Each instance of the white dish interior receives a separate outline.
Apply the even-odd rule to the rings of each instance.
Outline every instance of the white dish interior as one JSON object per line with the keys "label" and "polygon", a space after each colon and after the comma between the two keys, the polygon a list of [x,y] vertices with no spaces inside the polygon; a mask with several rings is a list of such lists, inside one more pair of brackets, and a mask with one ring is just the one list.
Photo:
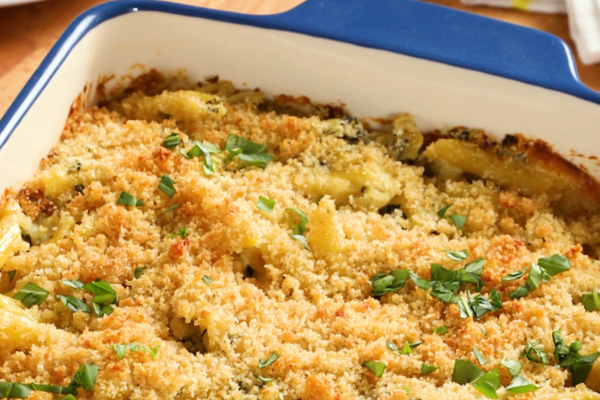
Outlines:
{"label": "white dish interior", "polygon": [[120,76],[132,73],[132,65],[143,65],[146,71],[152,67],[166,74],[184,68],[192,81],[217,74],[239,86],[258,87],[269,96],[278,94],[305,95],[318,102],[331,103],[343,102],[353,115],[385,117],[398,112],[409,112],[415,116],[421,130],[445,129],[460,125],[485,129],[488,133],[499,137],[509,133],[521,133],[547,141],[563,156],[578,165],[583,164],[595,178],[600,178],[600,170],[595,161],[574,154],[587,156],[600,155],[600,106],[570,95],[487,74],[393,53],[299,34],[156,12],[136,12],[113,18],[92,29],[74,48],[22,120],[0,152],[0,190],[21,184],[37,170],[40,161],[58,141],[71,105],[87,83],[95,83],[100,76],[111,74]]}

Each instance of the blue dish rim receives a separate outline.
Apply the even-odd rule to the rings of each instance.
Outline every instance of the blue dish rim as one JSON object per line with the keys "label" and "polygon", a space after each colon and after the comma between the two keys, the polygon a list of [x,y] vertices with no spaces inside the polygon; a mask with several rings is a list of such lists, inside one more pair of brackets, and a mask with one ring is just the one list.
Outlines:
{"label": "blue dish rim", "polygon": [[0,150],[76,44],[91,30],[107,20],[132,12],[154,11],[298,33],[383,50],[438,62],[502,77],[569,94],[600,105],[600,94],[588,88],[580,81],[570,49],[561,39],[551,34],[432,4],[411,0],[381,0],[375,8],[368,0],[309,0],[284,13],[271,15],[248,15],[160,1],[142,0],[117,0],[98,5],[84,12],[69,25],[16,98],[0,121]]}

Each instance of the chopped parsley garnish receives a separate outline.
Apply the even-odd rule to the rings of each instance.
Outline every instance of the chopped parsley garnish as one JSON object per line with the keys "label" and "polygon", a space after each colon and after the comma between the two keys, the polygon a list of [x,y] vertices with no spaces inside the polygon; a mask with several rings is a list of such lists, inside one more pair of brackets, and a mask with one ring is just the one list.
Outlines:
{"label": "chopped parsley garnish", "polygon": [[524,276],[528,269],[528,267],[527,267],[520,270],[514,271],[510,273],[506,276],[502,278],[503,283],[504,282],[511,281],[519,279]]}
{"label": "chopped parsley garnish", "polygon": [[537,341],[535,342],[527,342],[526,346],[522,353],[521,353],[520,357],[525,357],[529,360],[537,363],[541,363],[545,365],[549,365],[549,359],[547,354],[541,349],[536,348],[542,341]]}
{"label": "chopped parsley garnish", "polygon": [[484,374],[480,377],[471,383],[474,388],[479,391],[488,398],[493,399],[497,399],[498,397],[496,392],[501,386],[498,369],[495,369],[491,371]]}
{"label": "chopped parsley garnish", "polygon": [[13,271],[8,271],[8,274],[9,282],[12,282],[15,276],[16,272],[16,270],[11,270]]}
{"label": "chopped parsley garnish", "polygon": [[[529,268],[529,273],[525,285],[517,288],[508,295],[511,298],[515,299],[523,297],[536,290],[542,282],[547,282],[555,275],[569,270],[572,266],[570,262],[565,256],[559,254],[555,254],[549,257],[540,258],[537,263],[532,263]],[[527,268],[512,273],[502,279],[504,281],[510,281],[521,278],[524,275]]]}
{"label": "chopped parsley garnish", "polygon": [[513,379],[509,385],[506,389],[509,393],[519,394],[531,392],[539,389],[539,388],[521,375],[516,375]]}
{"label": "chopped parsley garnish", "polygon": [[477,360],[482,366],[488,364],[488,362],[487,360],[479,350],[475,347],[473,347],[472,350]]}
{"label": "chopped parsley garnish", "polygon": [[145,204],[142,200],[137,200],[134,196],[124,191],[122,191],[118,200],[117,199],[117,204],[125,205],[134,207],[138,207],[143,205]]}
{"label": "chopped parsley garnish", "polygon": [[124,358],[126,354],[128,349],[127,345],[123,344],[116,344],[111,347],[108,347],[113,349],[117,355],[117,356],[119,359],[120,360]]}
{"label": "chopped parsley garnish", "polygon": [[386,368],[386,364],[382,363],[383,362],[371,361],[364,361],[362,365],[371,371],[376,377],[380,378],[383,374]]}
{"label": "chopped parsley garnish", "polygon": [[473,312],[474,316],[479,319],[488,312],[494,312],[498,310],[502,307],[501,296],[495,289],[493,289],[488,298],[478,293],[474,298],[467,290],[468,305]]}
{"label": "chopped parsley garnish", "polygon": [[586,310],[590,312],[594,311],[598,311],[600,308],[600,293],[586,293],[582,295],[582,298],[583,304]]}
{"label": "chopped parsley garnish", "polygon": [[0,398],[13,399],[28,398],[31,391],[39,391],[56,394],[68,394],[60,400],[74,400],[77,393],[77,388],[82,387],[86,390],[92,390],[97,378],[98,368],[92,364],[85,364],[84,366],[80,366],[69,386],[65,387],[32,383],[25,384],[19,383],[0,382]]}
{"label": "chopped parsley garnish", "polygon": [[260,359],[258,364],[261,369],[265,368],[272,365],[280,356],[279,355],[275,350],[266,361],[262,359]]}
{"label": "chopped parsley garnish", "polygon": [[286,211],[292,211],[300,216],[300,222],[294,228],[294,233],[289,236],[294,239],[300,241],[306,250],[310,250],[305,237],[304,234],[306,230],[306,225],[309,221],[308,218],[304,212],[296,208],[286,208]]}
{"label": "chopped parsley garnish", "polygon": [[517,299],[528,295],[529,293],[529,291],[527,287],[526,286],[522,286],[515,289],[515,290],[508,294],[509,297],[515,299]]}
{"label": "chopped parsley garnish", "polygon": [[464,250],[456,251],[444,250],[448,258],[449,258],[456,261],[464,261],[467,259],[468,255],[468,251],[469,250],[465,249]]}
{"label": "chopped parsley garnish", "polygon": [[435,334],[444,335],[448,333],[448,327],[446,326],[440,326],[442,327],[437,327],[433,329],[433,333]]}
{"label": "chopped parsley garnish", "polygon": [[208,286],[210,286],[210,285],[213,281],[209,276],[203,275],[202,278],[203,282]]}
{"label": "chopped parsley garnish", "polygon": [[274,156],[266,153],[268,146],[266,145],[257,143],[231,133],[226,140],[225,149],[228,153],[227,157],[225,158],[225,162],[229,161],[235,156],[247,166],[256,166],[262,169],[266,168],[268,162],[272,160]]}
{"label": "chopped parsley garnish", "polygon": [[389,341],[387,343],[386,341],[386,346],[392,351],[398,354],[402,354],[400,350],[398,348],[393,342]]}
{"label": "chopped parsley garnish", "polygon": [[180,134],[174,132],[164,139],[163,144],[164,147],[169,149],[173,149],[179,145],[181,141]]}
{"label": "chopped parsley garnish", "polygon": [[188,237],[189,235],[189,231],[184,227],[180,227],[177,233],[172,234],[167,236],[167,238],[174,238],[178,236],[182,239],[184,239]]}
{"label": "chopped parsley garnish", "polygon": [[26,308],[30,308],[33,305],[41,305],[50,293],[48,291],[30,282],[29,282],[20,290],[12,297],[17,300],[19,300]]}
{"label": "chopped parsley garnish", "polygon": [[73,296],[68,296],[56,295],[66,307],[72,311],[75,312],[81,311],[85,313],[91,313],[92,311],[90,307],[83,301]]}
{"label": "chopped parsley garnish", "polygon": [[142,266],[144,267],[139,267],[135,268],[134,273],[134,278],[136,279],[140,278],[143,273],[149,267],[146,265]]}
{"label": "chopped parsley garnish", "polygon": [[92,307],[94,311],[99,317],[103,317],[105,315],[109,315],[115,310],[109,304],[117,304],[117,296],[116,292],[109,283],[102,281],[97,281],[86,284],[83,288],[87,290],[95,296],[92,302]]}
{"label": "chopped parsley garnish", "polygon": [[496,390],[501,387],[498,369],[485,373],[469,360],[463,360],[457,359],[455,362],[453,374],[453,381],[460,384],[465,384],[470,383],[476,389],[489,398],[496,399],[497,398]]}
{"label": "chopped parsley garnish", "polygon": [[520,372],[522,367],[522,363],[518,361],[510,359],[503,359],[501,363],[504,367],[506,367],[508,371],[513,378],[517,376]]}
{"label": "chopped parsley garnish", "polygon": [[168,208],[161,213],[164,215],[180,207],[180,203],[176,204]]}
{"label": "chopped parsley garnish", "polygon": [[92,390],[97,378],[98,371],[98,367],[92,364],[85,364],[80,366],[68,387],[75,389],[75,394],[77,394],[76,390],[78,387],[82,387],[86,390]]}
{"label": "chopped parsley garnish", "polygon": [[175,188],[174,187],[175,182],[167,175],[163,175],[160,180],[158,187],[158,189],[162,191],[164,193],[171,198],[173,197],[176,192]]}
{"label": "chopped parsley garnish", "polygon": [[545,272],[551,276],[570,270],[572,266],[569,260],[564,256],[560,254],[555,254],[549,257],[540,258],[538,261],[539,266],[545,270]]}
{"label": "chopped parsley garnish", "polygon": [[198,157],[202,155],[204,156],[203,168],[205,175],[213,175],[217,164],[216,160],[212,159],[211,154],[215,154],[222,153],[218,146],[210,142],[206,142],[194,141],[195,146],[187,153],[185,158],[189,159],[193,157]]}
{"label": "chopped parsley garnish", "polygon": [[273,212],[276,203],[275,201],[262,196],[259,196],[256,206],[258,209],[267,213],[270,214]]}
{"label": "chopped parsley garnish", "polygon": [[429,365],[425,363],[423,363],[422,366],[422,375],[425,376],[439,369],[441,367],[433,365]]}
{"label": "chopped parsley garnish", "polygon": [[110,347],[114,350],[120,360],[125,357],[127,351],[134,352],[139,351],[148,353],[151,357],[153,361],[156,361],[158,352],[160,347],[159,344],[151,349],[147,346],[143,346],[136,342],[134,342],[128,345],[122,344],[116,344]]}
{"label": "chopped parsley garnish", "polygon": [[377,274],[371,278],[372,290],[372,296],[380,296],[384,294],[397,291],[403,288],[407,282],[408,276],[408,270],[395,270],[391,271],[389,275],[383,272]]}
{"label": "chopped parsley garnish", "polygon": [[448,216],[455,224],[457,228],[457,229],[461,229],[464,225],[466,223],[467,217],[465,216],[460,215],[456,214],[452,214]]}
{"label": "chopped parsley garnish", "polygon": [[78,290],[83,290],[84,286],[84,284],[80,281],[76,279],[72,279],[74,280],[63,280],[62,283],[66,286],[68,286]]}
{"label": "chopped parsley garnish", "polygon": [[580,383],[585,382],[593,364],[600,354],[600,352],[598,352],[584,356],[579,354],[582,348],[582,342],[577,341],[568,346],[561,335],[560,330],[552,332],[552,338],[555,346],[554,355],[561,367],[568,367],[572,373],[572,384],[575,386]]}
{"label": "chopped parsley garnish", "polygon": [[446,213],[449,208],[454,204],[452,203],[443,207],[437,211],[437,215],[438,215],[440,219],[441,217],[442,219],[446,218]]}

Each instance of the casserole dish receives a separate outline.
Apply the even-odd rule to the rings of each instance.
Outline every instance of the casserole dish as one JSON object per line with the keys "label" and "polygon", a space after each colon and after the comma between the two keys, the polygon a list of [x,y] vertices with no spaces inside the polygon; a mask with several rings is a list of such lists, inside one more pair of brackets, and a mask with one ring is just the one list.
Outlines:
{"label": "casserole dish", "polygon": [[571,52],[563,41],[549,34],[433,5],[407,0],[381,1],[375,9],[367,1],[310,0],[284,14],[262,16],[245,15],[154,1],[120,1],[101,4],[80,15],[65,31],[0,122],[0,189],[19,184],[36,170],[39,161],[57,141],[72,102],[88,83],[89,103],[95,102],[95,88],[100,76],[132,74],[131,65],[141,65],[167,73],[184,68],[191,81],[219,73],[240,87],[245,82],[264,91],[267,96],[283,92],[307,96],[320,103],[343,101],[351,114],[359,116],[382,116],[400,110],[411,112],[422,130],[467,125],[484,129],[492,135],[520,132],[547,142],[565,158],[588,169],[592,177],[600,177],[594,156],[600,144],[600,95],[585,87],[579,80]]}

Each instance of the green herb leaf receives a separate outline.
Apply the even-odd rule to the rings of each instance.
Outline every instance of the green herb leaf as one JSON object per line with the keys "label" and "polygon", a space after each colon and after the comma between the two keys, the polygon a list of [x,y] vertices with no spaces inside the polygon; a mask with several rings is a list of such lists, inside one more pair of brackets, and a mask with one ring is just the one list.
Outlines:
{"label": "green herb leaf", "polygon": [[13,296],[13,298],[20,301],[25,307],[29,308],[33,305],[41,305],[50,293],[48,291],[30,282],[29,282],[20,290]]}
{"label": "green herb leaf", "polygon": [[160,347],[158,345],[151,349],[147,346],[140,345],[138,342],[134,342],[127,345],[127,348],[132,352],[144,352],[148,353],[151,357],[153,361],[156,361],[158,352]]}
{"label": "green herb leaf", "polygon": [[84,284],[80,281],[76,279],[72,280],[63,280],[62,283],[66,286],[68,286],[78,290],[83,290],[84,286]]}
{"label": "green herb leaf", "polygon": [[472,309],[475,316],[479,319],[488,312],[494,312],[498,310],[502,307],[501,297],[499,293],[497,293],[495,289],[493,289],[488,298],[479,294],[474,297],[471,296],[470,292],[467,291],[468,299],[469,301],[468,306]]}
{"label": "green herb leaf", "polygon": [[398,348],[393,342],[389,341],[387,343],[386,341],[386,346],[392,351],[398,354],[402,354],[400,350]]}
{"label": "green herb leaf", "polygon": [[446,326],[440,326],[442,327],[437,327],[433,329],[433,333],[435,334],[444,335],[448,333],[448,327]]}
{"label": "green herb leaf", "polygon": [[117,199],[117,204],[130,206],[134,207],[138,207],[143,205],[145,204],[142,200],[137,200],[134,196],[124,191],[122,191],[118,200]]}
{"label": "green herb leaf", "polygon": [[23,398],[28,398],[30,394],[31,389],[25,385],[17,383],[0,382],[0,398],[12,399]]}
{"label": "green herb leaf", "polygon": [[448,258],[449,258],[456,261],[464,261],[467,259],[468,255],[468,249],[464,249],[459,251],[454,251],[444,250]]}
{"label": "green herb leaf", "polygon": [[453,381],[460,384],[465,384],[473,382],[484,374],[475,364],[468,360],[456,359],[453,372]]}
{"label": "green herb leaf", "polygon": [[383,362],[371,361],[364,361],[362,365],[371,371],[376,377],[380,378],[383,374],[386,368],[386,364],[382,363]]}
{"label": "green herb leaf", "polygon": [[158,187],[158,189],[164,193],[172,199],[176,191],[174,187],[175,182],[167,175],[163,175],[160,180]]}
{"label": "green herb leaf", "polygon": [[520,356],[525,357],[531,361],[544,364],[545,365],[549,365],[549,359],[546,353],[541,349],[535,347],[542,342],[539,341],[535,342],[527,342],[527,344]]}
{"label": "green herb leaf", "polygon": [[468,301],[462,298],[459,298],[458,305],[461,319],[465,319],[474,316],[473,312],[469,306]]}
{"label": "green herb leaf", "polygon": [[540,388],[533,384],[521,375],[516,375],[513,379],[509,385],[506,390],[511,393],[519,394],[531,392]]}
{"label": "green herb leaf", "polygon": [[12,282],[15,276],[16,272],[16,270],[11,270],[13,271],[8,271],[9,282]]}
{"label": "green herb leaf", "polygon": [[60,399],[58,400],[77,400],[77,398],[72,394],[68,394],[67,396],[63,397]]}
{"label": "green herb leaf", "polygon": [[441,367],[433,365],[429,365],[425,363],[423,363],[422,366],[422,375],[425,376],[439,369]]}
{"label": "green herb leaf", "polygon": [[294,228],[294,234],[297,235],[302,235],[305,233],[306,229],[306,225],[309,221],[308,218],[304,212],[296,208],[286,208],[286,211],[292,211],[298,215],[301,219],[300,223]]}
{"label": "green herb leaf", "polygon": [[92,390],[97,378],[98,371],[98,367],[92,364],[87,364],[80,366],[71,382],[69,386],[76,388],[78,387],[82,387],[86,390]]}
{"label": "green herb leaf", "polygon": [[94,302],[92,302],[92,307],[94,311],[97,315],[98,317],[102,317],[106,315],[110,315],[115,310],[109,305],[108,304],[104,305]]}
{"label": "green herb leaf", "polygon": [[214,281],[209,277],[205,275],[203,275],[202,278],[203,282],[208,286]]}
{"label": "green herb leaf", "polygon": [[466,275],[470,276],[471,277],[478,282],[480,281],[483,267],[485,264],[485,259],[484,259],[480,257],[473,261],[465,265],[464,272],[465,270]]}
{"label": "green herb leaf", "polygon": [[526,285],[530,293],[533,293],[538,286],[543,282],[548,282],[552,277],[543,269],[538,265],[533,262],[530,267],[529,273],[528,277],[526,281]]}
{"label": "green herb leaf", "polygon": [[58,295],[57,296],[66,307],[72,311],[75,312],[81,311],[85,313],[91,313],[92,311],[88,305],[83,301],[73,296],[65,297],[67,296]]}
{"label": "green herb leaf", "polygon": [[169,136],[165,138],[163,142],[163,146],[169,149],[173,149],[179,145],[181,141],[180,135],[174,132],[169,135]]}
{"label": "green herb leaf", "polygon": [[439,218],[446,218],[446,213],[449,208],[454,204],[452,203],[443,207],[437,211],[437,216],[438,214]]}
{"label": "green herb leaf", "polygon": [[273,212],[274,207],[276,203],[275,201],[262,196],[259,196],[256,206],[258,209],[267,213],[270,214]]}
{"label": "green herb leaf", "polygon": [[529,293],[529,289],[526,287],[528,286],[522,286],[517,288],[508,295],[511,298],[515,299],[523,297],[528,295]]}
{"label": "green herb leaf", "polygon": [[569,260],[564,256],[560,254],[555,254],[549,257],[540,258],[538,261],[539,266],[543,268],[548,275],[552,276],[570,270],[572,266]]}
{"label": "green herb leaf", "polygon": [[598,311],[600,308],[600,293],[585,293],[587,294],[582,294],[582,301],[585,308],[587,312]]}
{"label": "green herb leaf", "polygon": [[190,150],[187,154],[188,158],[195,157],[199,157],[201,154],[204,155],[204,159],[203,168],[205,175],[211,175],[215,173],[216,161],[211,158],[211,154],[216,154],[222,152],[214,143],[194,141],[195,147]]}
{"label": "green herb leaf", "polygon": [[93,302],[102,305],[112,304],[116,304],[117,299],[117,295],[115,291],[110,284],[104,281],[96,281],[84,285],[84,289],[88,290],[90,292],[95,295]]}
{"label": "green herb leaf", "polygon": [[184,227],[180,227],[177,233],[172,234],[167,236],[167,238],[174,238],[178,236],[182,239],[184,239],[188,237],[189,235],[189,231]]}
{"label": "green herb leaf", "polygon": [[488,362],[487,360],[479,350],[475,347],[473,347],[472,350],[477,360],[482,366],[488,364]]}
{"label": "green herb leaf", "polygon": [[479,328],[482,333],[486,336],[488,336],[488,334],[485,328],[483,327],[481,327]]}
{"label": "green herb leaf", "polygon": [[116,344],[111,347],[115,352],[120,360],[124,358],[127,352],[128,348],[126,345],[122,344]]}
{"label": "green herb leaf", "polygon": [[384,294],[397,291],[403,288],[407,282],[408,276],[408,270],[395,270],[390,272],[390,275],[386,275],[386,274],[382,272],[377,274],[371,278],[372,288],[372,296],[380,296]]}
{"label": "green herb leaf", "polygon": [[259,368],[265,368],[272,365],[279,357],[279,355],[278,353],[274,351],[266,361],[261,359],[259,361]]}
{"label": "green herb leaf", "polygon": [[496,392],[501,386],[499,378],[498,368],[484,374],[475,380],[471,383],[474,388],[479,391],[487,397],[493,399],[497,399],[498,397]]}
{"label": "green herb leaf", "polygon": [[506,368],[513,378],[517,376],[520,372],[522,367],[522,363],[518,361],[510,359],[505,359],[500,363]]}
{"label": "green herb leaf", "polygon": [[142,267],[135,268],[134,273],[134,278],[136,279],[140,278],[143,273],[148,267],[149,266],[145,265]]}
{"label": "green herb leaf", "polygon": [[275,379],[271,377],[263,377],[263,376],[259,374],[254,376],[262,382],[265,383],[271,382]]}
{"label": "green herb leaf", "polygon": [[428,280],[418,277],[414,272],[410,271],[408,272],[409,276],[416,286],[424,290],[428,290],[431,288],[431,284]]}
{"label": "green herb leaf", "polygon": [[521,270],[514,271],[510,273],[506,276],[502,278],[503,283],[504,282],[511,281],[519,279],[524,276],[528,269],[528,267],[526,267]]}
{"label": "green herb leaf", "polygon": [[306,237],[302,235],[296,234],[291,234],[290,237],[298,241],[303,245],[304,249],[311,251],[309,250],[311,250],[307,243]]}
{"label": "green herb leaf", "polygon": [[460,215],[456,214],[453,214],[449,215],[449,218],[452,219],[455,224],[457,228],[457,229],[461,229],[464,225],[466,223],[467,217],[465,216]]}
{"label": "green herb leaf", "polygon": [[600,354],[600,351],[586,356],[581,356],[575,359],[571,367],[572,375],[572,385],[575,386],[581,383],[585,382],[593,364],[596,360]]}
{"label": "green herb leaf", "polygon": [[266,168],[268,162],[272,160],[274,156],[266,153],[267,145],[256,143],[241,137],[231,134],[230,134],[226,141],[225,149],[229,152],[226,162],[234,156],[236,156],[242,161],[249,163],[249,166],[257,166],[262,169]]}
{"label": "green herb leaf", "polygon": [[176,204],[168,208],[161,213],[164,215],[180,207],[180,203]]}

